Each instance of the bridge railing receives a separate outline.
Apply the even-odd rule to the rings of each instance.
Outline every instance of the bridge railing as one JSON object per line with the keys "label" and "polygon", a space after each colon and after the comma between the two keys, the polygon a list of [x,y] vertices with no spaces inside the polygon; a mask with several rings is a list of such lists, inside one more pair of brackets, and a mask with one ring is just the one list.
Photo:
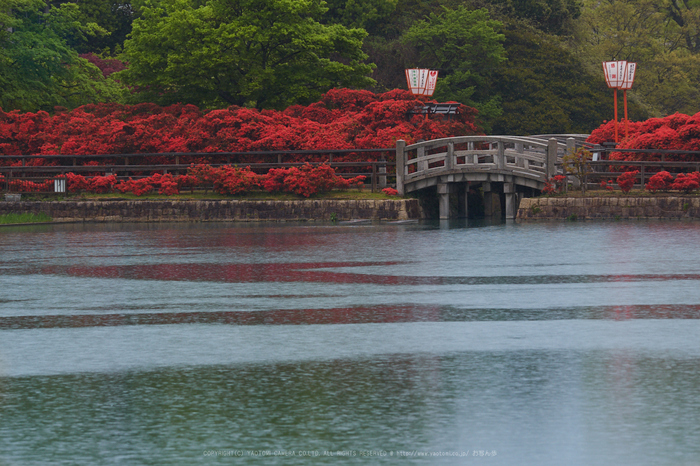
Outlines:
{"label": "bridge railing", "polygon": [[511,173],[544,182],[556,174],[556,162],[569,150],[575,148],[575,140],[571,138],[567,139],[567,143],[562,143],[553,138],[547,140],[531,137],[497,136],[463,136],[421,142],[407,146],[404,141],[397,141],[396,155],[397,171],[397,190],[404,195],[404,187],[406,183],[454,171],[471,172]]}

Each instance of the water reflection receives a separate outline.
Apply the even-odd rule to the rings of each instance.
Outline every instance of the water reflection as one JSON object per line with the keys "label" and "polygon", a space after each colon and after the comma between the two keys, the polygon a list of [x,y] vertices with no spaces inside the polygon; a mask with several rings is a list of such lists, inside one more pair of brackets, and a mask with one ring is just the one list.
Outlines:
{"label": "water reflection", "polygon": [[[470,458],[441,456],[441,463],[537,464],[700,464],[700,369],[700,248],[700,224],[675,222],[626,222],[559,224],[434,224],[354,225],[235,225],[229,224],[53,225],[0,230],[0,464],[181,464],[231,460],[203,455],[211,450],[382,451],[388,456],[343,458],[350,463],[394,463],[399,452],[470,452]],[[307,459],[245,457],[244,462],[300,464]],[[437,457],[403,457],[402,461],[433,464]],[[318,457],[318,463],[338,464],[338,457]],[[479,452],[497,452],[496,456],[472,456]]]}
{"label": "water reflection", "polygon": [[642,305],[533,309],[461,309],[448,306],[382,306],[365,307],[248,311],[170,312],[161,312],[121,314],[42,315],[0,317],[0,329],[78,328],[83,327],[103,327],[139,325],[213,324],[234,325],[312,325],[423,322],[531,321],[572,320],[622,320],[645,319],[700,319],[700,305]]}

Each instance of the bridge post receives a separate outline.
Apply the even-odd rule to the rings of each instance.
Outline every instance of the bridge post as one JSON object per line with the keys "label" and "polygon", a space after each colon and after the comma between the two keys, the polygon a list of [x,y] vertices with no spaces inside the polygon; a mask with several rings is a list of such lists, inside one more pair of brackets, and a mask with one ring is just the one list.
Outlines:
{"label": "bridge post", "polygon": [[[524,154],[524,144],[522,143],[515,143],[515,151],[519,154]],[[525,168],[525,159],[519,156],[516,160],[516,164],[518,167]]]}
{"label": "bridge post", "polygon": [[503,141],[498,141],[497,144],[497,154],[495,162],[497,170],[498,169],[504,169],[505,167],[505,145]]}
{"label": "bridge post", "polygon": [[517,210],[516,206],[517,200],[514,183],[504,183],[505,205],[505,215],[506,219],[516,219]]}
{"label": "bridge post", "polygon": [[404,181],[405,173],[405,148],[406,144],[404,140],[396,140],[396,151],[395,155],[396,163],[396,188],[400,197],[405,195]]}
{"label": "bridge post", "polygon": [[449,142],[447,146],[447,152],[445,164],[445,168],[448,170],[452,169],[454,165],[454,142]]}
{"label": "bridge post", "polygon": [[548,142],[547,152],[546,157],[546,176],[548,180],[556,175],[556,169],[555,164],[557,160],[557,152],[558,146],[556,138],[550,138]]}
{"label": "bridge post", "polygon": [[450,196],[452,185],[448,183],[439,183],[437,186],[437,191],[439,198],[439,216],[440,220],[446,219],[450,219]]}
{"label": "bridge post", "polygon": [[469,196],[470,184],[471,183],[467,182],[464,188],[463,194],[464,198],[464,209],[462,213],[464,217],[465,218],[469,219],[469,211],[468,200]]}

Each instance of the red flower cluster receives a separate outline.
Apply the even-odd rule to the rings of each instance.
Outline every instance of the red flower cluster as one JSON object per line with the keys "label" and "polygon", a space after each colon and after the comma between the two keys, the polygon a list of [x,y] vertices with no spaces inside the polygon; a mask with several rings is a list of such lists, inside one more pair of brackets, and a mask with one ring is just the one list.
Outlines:
{"label": "red flower cluster", "polygon": [[114,58],[110,59],[104,59],[91,52],[86,54],[80,54],[80,57],[85,59],[89,62],[98,67],[101,71],[104,77],[107,77],[113,73],[119,71],[126,69],[126,63]]}
{"label": "red flower cluster", "polygon": [[614,188],[612,185],[612,180],[602,180],[600,183],[600,187],[610,191],[614,190]]}
{"label": "red flower cluster", "polygon": [[[629,138],[623,139],[616,148],[625,149],[658,149],[700,151],[700,112],[692,116],[677,113],[663,118],[655,118],[644,121],[629,123]],[[593,131],[587,142],[598,144],[614,140],[614,121],[610,121]],[[660,154],[649,154],[612,152],[610,158],[614,160],[637,161],[651,161],[660,160]],[[690,160],[689,155],[677,154],[667,154],[665,160],[674,161],[681,161]]]}
{"label": "red flower cluster", "polygon": [[[108,193],[115,190],[124,193],[130,192],[140,196],[156,191],[160,194],[169,195],[179,194],[181,188],[203,186],[213,186],[213,190],[219,194],[230,195],[246,193],[261,188],[269,192],[286,192],[308,197],[318,193],[328,192],[334,189],[348,189],[352,187],[361,187],[366,177],[361,175],[347,180],[336,174],[331,166],[324,164],[315,167],[309,164],[285,169],[272,169],[265,175],[258,175],[248,167],[242,169],[228,165],[219,167],[213,167],[209,165],[191,165],[186,175],[154,174],[148,177],[118,181],[114,175],[87,177],[69,172],[56,178],[66,178],[68,192]],[[12,190],[26,192],[48,192],[53,190],[53,178],[40,183],[18,180],[14,180],[9,184]],[[0,175],[0,182],[4,181]]]}
{"label": "red flower cluster", "polygon": [[[392,147],[397,139],[405,139],[409,144],[419,140],[480,133],[474,122],[475,109],[460,105],[459,114],[451,119],[425,117],[412,112],[424,104],[407,91],[395,90],[382,94],[344,89],[334,89],[325,94],[319,102],[306,106],[293,106],[282,112],[235,107],[204,112],[192,105],[176,105],[165,107],[149,104],[131,106],[115,104],[96,104],[83,106],[69,112],[62,112],[52,116],[45,112],[30,113],[0,112],[0,155],[40,155],[67,154],[74,155],[192,152],[238,152],[280,150],[312,150]],[[226,163],[211,156],[194,160],[180,160],[185,163]],[[144,164],[172,163],[165,157],[155,156],[142,160]],[[294,162],[315,161],[311,156],[299,156]],[[32,165],[47,165],[46,159],[33,159]],[[113,160],[101,158],[93,162],[101,164],[112,164]],[[260,156],[252,156],[241,163],[260,161]],[[344,156],[346,161],[361,160],[358,156]],[[0,161],[12,165],[20,161]]]}
{"label": "red flower cluster", "polygon": [[548,180],[545,184],[545,186],[542,191],[543,194],[551,194],[560,193],[563,191],[564,185],[566,182],[566,175],[556,175]]}
{"label": "red flower cluster", "polygon": [[627,193],[631,190],[635,183],[640,171],[636,170],[635,171],[631,171],[623,173],[617,177],[616,181],[622,192]]}
{"label": "red flower cluster", "polygon": [[685,193],[689,193],[700,188],[700,172],[695,171],[689,174],[679,173],[674,181],[670,187],[673,190],[682,191]]}
{"label": "red flower cluster", "polygon": [[653,193],[657,191],[666,191],[670,189],[674,179],[672,175],[667,171],[660,171],[652,176],[649,180],[645,185],[645,189]]}

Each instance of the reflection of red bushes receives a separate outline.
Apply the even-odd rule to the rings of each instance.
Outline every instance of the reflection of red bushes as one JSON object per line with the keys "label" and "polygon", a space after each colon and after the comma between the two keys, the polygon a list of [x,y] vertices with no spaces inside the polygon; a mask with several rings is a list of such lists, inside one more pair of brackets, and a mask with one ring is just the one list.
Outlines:
{"label": "reflection of red bushes", "polygon": [[[294,106],[282,112],[234,107],[204,112],[191,105],[174,105],[163,108],[151,103],[132,106],[114,104],[92,104],[52,116],[42,111],[36,113],[0,112],[0,155],[72,154],[76,155],[187,152],[233,152],[287,150],[309,150],[393,147],[397,139],[404,139],[409,143],[451,136],[478,134],[479,130],[474,122],[475,110],[465,106],[459,106],[459,114],[449,120],[438,117],[429,119],[411,112],[424,103],[415,99],[408,91],[396,90],[382,94],[344,89],[334,89],[325,94],[320,101],[306,107]],[[180,158],[183,163],[225,163],[212,156],[199,160]],[[144,164],[173,163],[164,156],[155,156],[142,160]],[[299,155],[285,159],[290,162],[314,161],[313,156]],[[337,156],[336,161],[359,161],[360,155]],[[259,161],[262,156],[251,156],[240,163]],[[111,164],[113,160],[99,159],[99,164]],[[37,159],[34,163],[44,165],[47,161]],[[10,160],[0,164],[17,163]]]}

